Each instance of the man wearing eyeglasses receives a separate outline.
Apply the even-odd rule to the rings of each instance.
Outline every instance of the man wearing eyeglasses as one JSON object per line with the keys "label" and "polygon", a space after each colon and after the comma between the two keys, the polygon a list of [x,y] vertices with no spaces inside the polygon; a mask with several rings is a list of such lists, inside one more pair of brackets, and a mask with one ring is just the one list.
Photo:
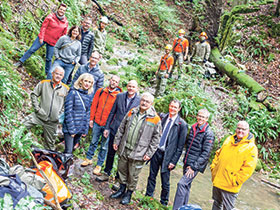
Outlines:
{"label": "man wearing eyeglasses", "polygon": [[79,77],[81,75],[84,73],[88,73],[92,75],[93,75],[95,83],[93,86],[94,92],[93,90],[92,96],[92,100],[96,92],[99,88],[103,87],[104,81],[104,74],[100,68],[99,67],[98,63],[101,58],[101,55],[96,51],[92,53],[87,64],[80,66],[76,72],[72,81],[72,86]]}
{"label": "man wearing eyeglasses", "polygon": [[212,197],[214,201],[212,208],[212,210],[234,209],[234,205],[235,201],[243,183],[251,176],[255,169],[257,162],[258,151],[255,143],[255,139],[253,134],[249,132],[249,124],[245,121],[239,121],[237,125],[236,132],[234,135],[228,137],[223,144],[221,148],[217,151],[214,159],[210,167],[211,168],[213,187],[212,193]]}
{"label": "man wearing eyeglasses", "polygon": [[191,128],[189,136],[187,142],[186,152],[185,154],[183,172],[183,176],[180,180],[177,185],[177,189],[174,201],[173,210],[178,210],[182,206],[188,203],[191,184],[193,180],[199,172],[204,173],[213,145],[214,141],[214,135],[208,123],[207,122],[209,118],[210,114],[207,109],[199,109],[197,116],[197,122]]}
{"label": "man wearing eyeglasses", "polygon": [[152,105],[153,104],[154,96],[147,92],[142,94],[139,106],[130,110],[123,119],[115,137],[113,147],[119,156],[118,163],[118,170],[120,182],[120,187],[118,191],[110,196],[115,199],[122,198],[120,203],[124,205],[130,203],[132,194],[136,187],[138,181],[138,177],[145,161],[149,161],[157,149],[160,140],[161,132],[161,121],[154,108]]}

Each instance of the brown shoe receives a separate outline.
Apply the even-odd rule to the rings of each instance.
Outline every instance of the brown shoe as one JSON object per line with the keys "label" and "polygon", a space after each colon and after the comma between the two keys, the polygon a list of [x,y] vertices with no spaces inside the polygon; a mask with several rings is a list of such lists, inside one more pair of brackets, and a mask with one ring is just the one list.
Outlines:
{"label": "brown shoe", "polygon": [[101,170],[101,166],[97,165],[96,166],[93,171],[93,174],[98,175],[96,176],[101,176],[101,172],[100,174]]}
{"label": "brown shoe", "polygon": [[100,176],[96,177],[96,181],[100,182],[104,182],[109,180],[109,175],[106,173],[104,173]]}
{"label": "brown shoe", "polygon": [[86,159],[81,163],[81,167],[85,167],[92,164],[93,161],[88,159]]}

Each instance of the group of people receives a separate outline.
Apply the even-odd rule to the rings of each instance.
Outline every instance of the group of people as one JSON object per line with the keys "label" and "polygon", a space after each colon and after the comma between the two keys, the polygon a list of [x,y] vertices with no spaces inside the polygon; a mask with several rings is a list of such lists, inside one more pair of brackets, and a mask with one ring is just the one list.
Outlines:
{"label": "group of people", "polygon": [[[188,203],[191,185],[198,172],[203,173],[207,165],[215,138],[208,121],[210,114],[207,109],[199,110],[196,117],[197,122],[188,129],[188,124],[180,117],[181,103],[175,99],[171,100],[169,104],[169,112],[158,114],[153,105],[154,97],[150,92],[145,92],[140,96],[138,92],[138,83],[134,80],[128,81],[125,93],[119,85],[120,77],[116,75],[111,76],[108,87],[103,87],[104,81],[104,74],[99,68],[98,63],[104,52],[104,48],[95,47],[95,43],[104,43],[106,39],[103,32],[106,25],[101,22],[98,32],[87,32],[92,21],[85,17],[81,28],[72,27],[67,36],[65,28],[60,33],[61,37],[58,37],[59,32],[53,33],[48,30],[54,30],[54,23],[64,23],[64,27],[68,25],[64,14],[67,6],[61,3],[57,12],[48,16],[42,26],[40,34],[26,54],[31,55],[34,50],[45,44],[47,45],[47,54],[52,52],[54,46],[55,61],[52,67],[46,62],[46,72],[48,79],[39,82],[31,94],[31,100],[35,112],[24,118],[24,124],[29,128],[38,124],[43,126],[45,145],[48,149],[55,150],[56,129],[59,122],[59,117],[63,117],[63,129],[65,145],[65,153],[72,153],[80,138],[87,135],[89,128],[92,128],[92,139],[84,160],[80,165],[86,167],[93,164],[92,160],[99,143],[100,147],[97,161],[93,173],[97,175],[96,180],[100,182],[108,181],[111,174],[116,151],[118,155],[118,164],[116,177],[119,181],[120,185],[116,192],[111,195],[112,199],[121,199],[120,204],[130,204],[132,193],[136,189],[138,178],[144,163],[150,163],[150,170],[147,182],[146,196],[154,196],[157,175],[160,171],[162,185],[161,189],[160,202],[164,205],[168,205],[170,186],[170,176],[180,158],[185,146],[183,175],[178,183],[173,208],[175,210]],[[254,136],[249,131],[249,126],[247,122],[241,121],[237,124],[236,133],[226,139],[223,145],[217,152],[211,166],[213,186],[213,210],[234,209],[234,202],[242,185],[252,174],[256,165],[257,157],[257,149],[254,142]],[[188,42],[181,37],[185,32],[180,29],[179,33],[181,41],[175,40],[173,46],[168,46],[165,55],[162,60],[157,75],[161,75],[167,79],[172,72],[173,61],[179,60],[179,64],[186,58],[188,51]],[[75,73],[70,88],[63,82],[67,82],[70,70],[78,61],[82,64]],[[24,55],[20,60],[22,64],[28,57]],[[104,173],[100,172],[106,159]],[[174,49],[174,60],[169,54]],[[182,50],[181,53],[176,51],[177,47]],[[82,43],[79,42],[80,36],[82,36]],[[88,48],[84,47],[85,42]],[[55,40],[51,44],[50,40]]]}
{"label": "group of people", "polygon": [[[183,72],[183,63],[188,59],[189,49],[189,43],[188,39],[184,38],[185,32],[182,28],[178,32],[178,37],[173,41],[173,45],[169,44],[165,45],[165,54],[161,57],[159,66],[155,74],[156,76],[156,88],[155,97],[159,97],[163,96],[167,83],[167,79],[172,77],[176,63],[178,66],[177,70],[178,76],[178,80]],[[192,62],[198,64],[203,64],[207,62],[209,58],[211,50],[211,47],[207,40],[208,38],[206,32],[202,32],[199,36],[199,41],[195,43],[191,57]]]}

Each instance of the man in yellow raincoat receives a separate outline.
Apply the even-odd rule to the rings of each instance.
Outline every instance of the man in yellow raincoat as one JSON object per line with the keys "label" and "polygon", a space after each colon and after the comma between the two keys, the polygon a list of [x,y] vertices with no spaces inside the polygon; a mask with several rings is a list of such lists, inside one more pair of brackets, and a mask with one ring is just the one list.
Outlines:
{"label": "man in yellow raincoat", "polygon": [[223,144],[221,148],[217,151],[214,159],[210,167],[211,168],[213,187],[212,196],[214,200],[212,210],[220,210],[224,209],[229,210],[234,209],[234,205],[235,201],[243,183],[251,176],[255,169],[257,161],[258,153],[257,148],[255,144],[255,139],[253,134],[249,132],[249,124],[245,121],[241,121],[237,123],[236,133],[233,135],[228,137]]}

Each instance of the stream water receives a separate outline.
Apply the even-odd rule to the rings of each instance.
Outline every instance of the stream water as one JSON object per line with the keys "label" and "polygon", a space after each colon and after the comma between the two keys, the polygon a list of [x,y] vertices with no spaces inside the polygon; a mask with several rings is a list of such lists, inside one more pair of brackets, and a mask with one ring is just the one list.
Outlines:
{"label": "stream water", "polygon": [[[264,176],[259,173],[254,173],[251,178],[244,183],[238,196],[235,207],[239,210],[280,210],[280,195],[277,194],[277,189],[269,186],[261,181],[261,179]],[[200,205],[203,210],[211,210],[213,200],[211,199],[212,193],[212,189],[211,174],[209,166],[203,174],[199,173],[192,183],[191,191],[190,196],[189,203],[196,204]],[[182,176],[182,168],[177,168],[171,172],[170,189],[170,199],[169,204],[172,205],[176,191],[177,184]],[[141,190],[146,191],[146,186],[147,180],[149,173],[149,166],[145,165],[142,170],[140,176],[138,184],[138,189]],[[160,177],[158,174],[155,194],[155,198],[159,200],[160,196],[161,185],[160,181]]]}

